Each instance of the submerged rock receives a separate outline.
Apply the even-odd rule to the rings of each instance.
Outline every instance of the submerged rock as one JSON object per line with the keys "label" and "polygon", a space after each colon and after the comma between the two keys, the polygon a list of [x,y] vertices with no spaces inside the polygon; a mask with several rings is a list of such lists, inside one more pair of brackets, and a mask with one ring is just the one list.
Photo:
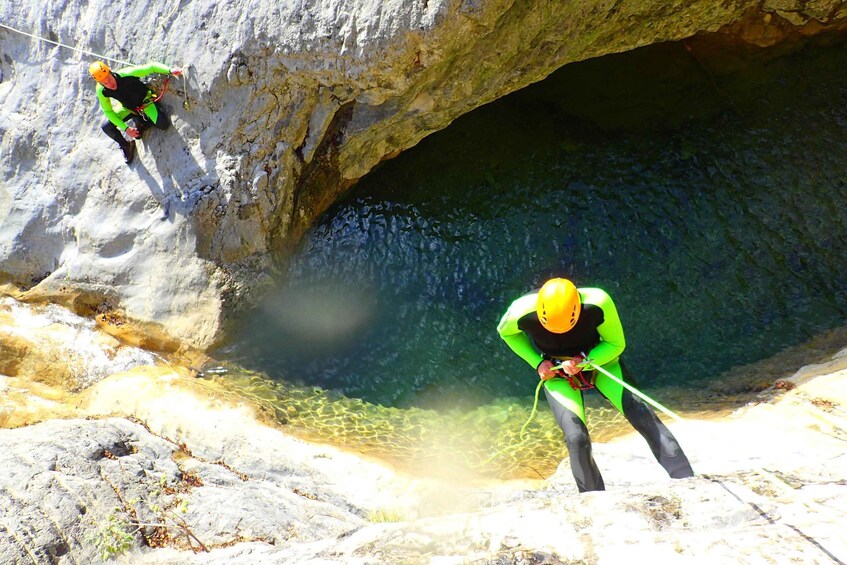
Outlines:
{"label": "submerged rock", "polygon": [[577,494],[566,458],[552,477],[542,481],[478,481],[424,478],[333,447],[304,442],[257,421],[253,407],[209,392],[208,387],[163,368],[140,367],[102,380],[75,399],[75,412],[86,419],[56,420],[0,432],[0,498],[0,555],[4,562],[96,562],[119,553],[132,563],[198,564],[203,563],[618,563],[634,555],[667,563],[778,562],[777,558],[815,564],[847,559],[841,524],[847,499],[847,455],[842,447],[847,436],[846,388],[847,350],[818,365],[806,367],[787,380],[795,386],[767,390],[757,401],[720,420],[689,420],[671,425],[691,459],[698,476],[678,481],[667,478],[640,437],[631,435],[595,446],[595,456],[607,482],[607,492]]}

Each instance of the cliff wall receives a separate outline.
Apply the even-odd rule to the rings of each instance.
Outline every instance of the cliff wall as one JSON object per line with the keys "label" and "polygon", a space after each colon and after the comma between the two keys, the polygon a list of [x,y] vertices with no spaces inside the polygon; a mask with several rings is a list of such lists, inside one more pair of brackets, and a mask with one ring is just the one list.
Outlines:
{"label": "cliff wall", "polygon": [[[844,27],[845,3],[837,1],[683,2],[632,0],[573,2],[486,0],[434,0],[367,2],[344,0],[283,2],[144,1],[123,5],[69,0],[37,4],[13,2],[0,6],[0,228],[0,280],[6,292],[24,300],[57,302],[109,322],[135,324],[135,333],[160,349],[176,349],[181,341],[204,349],[219,338],[228,315],[257,297],[278,262],[320,213],[377,163],[408,148],[470,110],[541,79],[567,63],[665,41],[720,36],[743,45],[767,46]],[[171,130],[147,132],[135,163],[127,168],[116,145],[98,129],[104,118],[97,104],[87,64],[100,57],[79,50],[109,57],[114,67],[157,61],[186,69],[185,77],[171,80],[164,102],[173,116]]]}

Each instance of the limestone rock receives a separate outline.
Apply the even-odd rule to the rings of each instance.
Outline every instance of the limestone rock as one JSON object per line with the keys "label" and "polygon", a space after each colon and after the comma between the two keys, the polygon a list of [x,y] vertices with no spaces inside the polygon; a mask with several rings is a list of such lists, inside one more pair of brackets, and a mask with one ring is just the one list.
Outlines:
{"label": "limestone rock", "polygon": [[[795,562],[822,563],[847,557],[842,531],[847,456],[843,450],[845,411],[833,405],[821,420],[822,409],[804,400],[808,385],[824,379],[813,391],[819,399],[842,388],[847,371],[841,369],[803,382],[782,398],[747,407],[725,421],[689,421],[674,429],[691,457],[698,477],[677,481],[665,477],[638,436],[595,445],[595,455],[607,478],[607,492],[576,494],[566,463],[549,481],[464,484],[413,478],[330,447],[308,444],[257,423],[247,411],[219,405],[209,398],[161,388],[158,395],[141,374],[107,378],[94,386],[84,405],[89,412],[125,412],[148,419],[146,427],[120,418],[55,420],[15,430],[0,430],[0,498],[0,557],[6,562],[100,562],[98,539],[126,532],[121,552],[129,562],[153,564],[262,563],[619,563],[635,553],[647,560],[669,563],[770,562],[775,554]],[[379,520],[379,510],[390,507],[397,511],[389,521]],[[433,512],[430,502],[439,496],[445,503]],[[120,392],[139,391],[134,397]]]}
{"label": "limestone rock", "polygon": [[96,329],[95,322],[75,315],[60,307],[52,306],[31,309],[3,296],[0,300],[0,374],[72,391],[82,390],[113,372],[119,372],[135,366],[153,364],[153,356],[147,352],[124,346],[116,339]]}
{"label": "limestone rock", "polygon": [[[290,249],[313,220],[353,183],[384,158],[397,154],[470,110],[540,79],[564,64],[653,43],[724,31],[756,44],[770,45],[790,35],[844,28],[844,1],[824,0],[815,2],[689,1],[596,0],[576,3],[498,0],[361,1],[353,0],[230,3],[199,0],[186,3],[145,0],[125,5],[71,0],[47,5],[0,5],[0,89],[0,283],[11,283],[28,298],[61,302],[81,311],[108,305],[129,319],[145,323],[144,329],[206,348],[220,336],[226,316],[261,293],[275,251]],[[114,59],[114,66],[156,60],[186,69],[185,77],[173,79],[163,103],[174,118],[171,131],[151,130],[140,144],[137,162],[127,168],[115,144],[98,130],[103,120],[86,67],[94,57],[17,33],[8,27]]]}
{"label": "limestone rock", "polygon": [[[38,406],[43,422],[0,432],[0,563],[98,563],[117,554],[126,562],[158,564],[351,563],[619,563],[636,553],[645,559],[666,563],[769,562],[775,553],[795,562],[821,563],[847,559],[847,545],[842,534],[847,495],[846,406],[847,350],[813,357],[823,361],[800,370],[727,418],[669,423],[690,458],[697,477],[676,481],[667,477],[640,437],[632,435],[593,445],[608,491],[577,494],[566,457],[548,480],[480,481],[454,474],[441,478],[411,475],[349,450],[304,441],[259,420],[256,405],[209,380],[192,378],[128,345],[106,362],[92,352],[110,353],[115,343],[109,335],[95,340],[94,323],[54,306],[36,307],[0,301],[0,343],[32,340],[33,345],[21,349],[23,358],[40,352],[92,360],[86,389],[54,400],[43,383],[23,399],[22,382],[40,374],[0,377],[0,425],[21,425],[19,399],[32,414]],[[53,338],[52,351],[33,338],[44,333]]]}
{"label": "limestone rock", "polygon": [[[99,540],[126,535],[125,550],[158,543],[211,548],[257,539],[272,545],[335,537],[356,527],[362,519],[349,511],[283,487],[284,473],[275,479],[247,476],[224,466],[193,458],[174,444],[150,434],[144,427],[118,418],[102,421],[56,420],[18,430],[0,430],[0,442],[4,447],[0,460],[5,471],[0,486],[2,528],[0,532],[0,560],[7,564],[32,560],[37,563],[57,562],[63,558],[78,562],[93,563],[101,561]],[[114,523],[120,534],[105,531]],[[181,524],[190,523],[191,538]]]}

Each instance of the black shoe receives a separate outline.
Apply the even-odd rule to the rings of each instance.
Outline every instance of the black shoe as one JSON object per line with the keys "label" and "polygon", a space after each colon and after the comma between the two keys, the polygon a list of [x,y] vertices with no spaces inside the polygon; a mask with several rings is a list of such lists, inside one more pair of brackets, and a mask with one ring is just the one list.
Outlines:
{"label": "black shoe", "polygon": [[131,141],[121,147],[124,157],[126,164],[128,165],[132,163],[134,159],[136,151],[136,146],[135,141]]}

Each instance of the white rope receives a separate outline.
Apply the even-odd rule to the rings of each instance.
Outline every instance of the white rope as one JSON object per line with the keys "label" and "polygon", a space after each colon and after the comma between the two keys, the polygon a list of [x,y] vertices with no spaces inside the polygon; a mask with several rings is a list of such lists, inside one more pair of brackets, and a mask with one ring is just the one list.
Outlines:
{"label": "white rope", "polygon": [[[679,422],[684,421],[683,418],[637,389],[600,366],[593,363],[587,358],[581,365],[591,370],[597,370],[604,374],[646,402],[669,416]],[[562,370],[566,364],[564,363],[551,367],[550,370]]]}
{"label": "white rope", "polygon": [[130,66],[134,65],[133,63],[113,58],[82,49],[45,38],[28,33],[14,28],[0,22],[0,28],[4,28],[19,34],[42,41],[49,43],[88,55],[90,55],[102,59]]}

